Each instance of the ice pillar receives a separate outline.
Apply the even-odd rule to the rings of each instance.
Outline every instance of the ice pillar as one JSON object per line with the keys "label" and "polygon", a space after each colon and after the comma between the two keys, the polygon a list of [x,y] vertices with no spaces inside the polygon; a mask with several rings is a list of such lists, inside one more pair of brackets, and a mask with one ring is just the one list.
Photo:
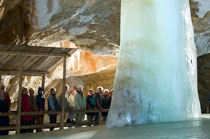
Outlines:
{"label": "ice pillar", "polygon": [[113,98],[111,107],[106,125],[108,127],[116,127],[120,126],[159,122],[178,121],[190,119],[200,116],[200,105],[197,90],[197,70],[196,51],[194,41],[194,37],[189,4],[189,0],[121,0],[121,47],[119,61],[115,78]]}

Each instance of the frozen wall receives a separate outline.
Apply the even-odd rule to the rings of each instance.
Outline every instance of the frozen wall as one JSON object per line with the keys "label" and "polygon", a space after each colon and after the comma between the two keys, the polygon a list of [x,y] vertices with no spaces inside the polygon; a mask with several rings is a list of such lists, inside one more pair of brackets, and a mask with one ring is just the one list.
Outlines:
{"label": "frozen wall", "polygon": [[185,120],[201,116],[200,115],[200,107],[197,90],[197,70],[196,51],[194,41],[194,37],[189,4],[189,0],[121,0],[121,46],[119,62],[115,79],[114,90],[111,109],[108,118],[106,126],[111,127],[149,123]]}

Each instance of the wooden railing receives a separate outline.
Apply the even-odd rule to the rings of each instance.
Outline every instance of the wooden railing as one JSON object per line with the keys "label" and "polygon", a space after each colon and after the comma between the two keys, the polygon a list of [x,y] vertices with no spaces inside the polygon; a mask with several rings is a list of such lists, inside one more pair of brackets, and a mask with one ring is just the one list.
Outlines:
{"label": "wooden railing", "polygon": [[[103,121],[102,120],[102,112],[109,112],[109,109],[105,109],[101,110],[66,110],[65,113],[99,113],[99,119],[98,124],[101,125],[106,123]],[[20,126],[18,130],[23,129],[28,129],[45,128],[49,128],[53,127],[54,128],[61,127],[61,123],[63,122],[58,122],[60,123],[52,124],[48,124],[36,125],[38,124],[32,125],[28,125]],[[63,112],[59,111],[39,111],[35,112],[23,112],[22,111],[21,116],[26,115],[37,115],[54,114],[60,114]],[[8,125],[10,126],[6,126],[0,127],[0,130],[17,130],[17,125]],[[0,113],[0,116],[17,116],[17,111],[11,111],[13,112],[4,113]],[[84,125],[93,124],[87,121],[85,121],[81,123],[76,122],[76,126],[77,124],[82,125]],[[71,123],[65,123],[64,126],[66,127],[74,125]]]}

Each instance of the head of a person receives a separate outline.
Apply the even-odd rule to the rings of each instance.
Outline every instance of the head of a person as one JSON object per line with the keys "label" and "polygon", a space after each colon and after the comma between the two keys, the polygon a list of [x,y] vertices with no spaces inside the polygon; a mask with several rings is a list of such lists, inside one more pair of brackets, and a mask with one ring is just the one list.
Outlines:
{"label": "head of a person", "polygon": [[56,89],[55,88],[51,88],[50,91],[51,94],[56,95]]}
{"label": "head of a person", "polygon": [[29,93],[31,96],[34,95],[34,91],[31,87],[29,90]]}
{"label": "head of a person", "polygon": [[22,91],[22,93],[23,95],[28,94],[28,89],[27,88],[23,88]]}
{"label": "head of a person", "polygon": [[90,89],[88,91],[88,96],[92,96],[93,95],[93,91],[94,90]]}
{"label": "head of a person", "polygon": [[41,87],[39,87],[38,90],[38,94],[40,95],[44,95],[44,89]]}
{"label": "head of a person", "polygon": [[109,90],[107,89],[104,90],[104,95],[108,96],[109,94]]}
{"label": "head of a person", "polygon": [[6,90],[6,89],[4,85],[1,85],[1,89],[4,93]]}
{"label": "head of a person", "polygon": [[66,84],[65,87],[65,92],[68,93],[69,91],[69,85]]}
{"label": "head of a person", "polygon": [[0,99],[4,99],[4,91],[0,90]]}
{"label": "head of a person", "polygon": [[76,90],[75,89],[71,89],[70,91],[70,95],[71,93],[74,97],[76,93]]}
{"label": "head of a person", "polygon": [[98,87],[97,88],[97,93],[101,94],[103,92],[103,88],[104,87],[100,86]]}
{"label": "head of a person", "polygon": [[78,85],[77,88],[77,92],[82,93],[83,89],[83,86],[82,85]]}

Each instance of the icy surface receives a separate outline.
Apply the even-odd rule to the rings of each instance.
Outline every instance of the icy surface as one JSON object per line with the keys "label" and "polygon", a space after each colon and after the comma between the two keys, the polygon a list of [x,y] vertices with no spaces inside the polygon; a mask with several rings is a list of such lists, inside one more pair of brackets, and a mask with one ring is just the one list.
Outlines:
{"label": "icy surface", "polygon": [[194,41],[194,37],[189,5],[189,0],[183,0],[181,1],[175,0],[121,0],[121,45],[120,56],[116,74],[112,104],[106,127],[116,127],[128,125],[132,125],[159,122],[177,121],[190,119],[200,116],[200,105],[197,90],[197,70],[196,51]]}
{"label": "icy surface", "polygon": [[50,132],[31,134],[24,134],[1,137],[1,139],[42,139],[40,138],[49,139],[209,139],[210,135],[210,120],[204,119],[200,120],[198,120],[179,122],[164,123],[156,124],[152,124],[137,126],[124,127],[111,129],[103,129],[103,127],[97,126],[97,127],[75,128],[67,130],[63,130]]}

